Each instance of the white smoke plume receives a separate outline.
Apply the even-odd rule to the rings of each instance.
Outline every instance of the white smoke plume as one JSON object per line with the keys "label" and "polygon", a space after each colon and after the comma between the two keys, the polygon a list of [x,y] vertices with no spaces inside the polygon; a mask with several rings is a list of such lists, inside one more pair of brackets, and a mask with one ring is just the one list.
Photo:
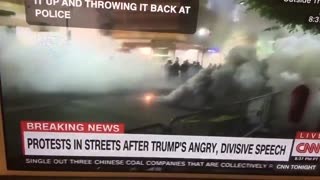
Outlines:
{"label": "white smoke plume", "polygon": [[[231,50],[226,59],[226,64],[220,69],[216,71],[212,71],[211,69],[205,69],[200,72],[194,77],[178,88],[166,97],[162,97],[164,101],[168,101],[172,103],[187,106],[202,107],[208,104],[217,103],[221,101],[230,102],[247,98],[253,95],[257,95],[257,92],[263,88],[266,81],[262,72],[262,64],[257,59],[255,47],[249,46],[240,46]],[[239,93],[235,93],[236,90]]]}
{"label": "white smoke plume", "polygon": [[[180,104],[188,102],[198,107],[202,107],[207,103],[212,104],[219,103],[234,102],[243,99],[256,97],[257,95],[262,94],[270,88],[274,92],[282,92],[278,95],[274,96],[271,108],[271,113],[272,117],[270,118],[272,129],[276,131],[280,131],[284,128],[297,128],[311,130],[316,130],[320,124],[320,70],[320,36],[306,35],[294,35],[276,40],[274,46],[273,53],[267,58],[263,60],[257,59],[256,52],[254,47],[243,46],[232,49],[226,59],[226,63],[220,70],[211,72],[207,69],[202,71],[193,78],[163,99],[176,104]],[[307,107],[302,121],[297,124],[292,124],[288,119],[288,114],[291,101],[291,95],[294,89],[301,85],[305,85],[310,89],[311,93]],[[196,92],[202,92],[197,94]]]}
{"label": "white smoke plume", "polygon": [[[24,43],[12,34],[1,30],[0,35],[0,67],[3,89],[7,92],[29,92],[62,93],[105,93],[120,90],[131,90],[157,87],[166,85],[164,80],[162,67],[158,64],[154,64],[151,60],[137,53],[124,53],[117,51],[118,45],[115,41],[110,38],[101,36],[102,42],[102,49],[100,44],[78,42],[72,40],[64,43],[60,43],[63,39],[57,39],[51,40],[60,45],[47,47],[39,43],[31,37],[31,44]],[[90,35],[91,31],[86,34],[82,34],[85,36]],[[98,45],[100,49],[96,48]],[[43,32],[37,32],[44,34]]]}
{"label": "white smoke plume", "polygon": [[277,99],[274,107],[276,115],[278,118],[274,120],[274,124],[278,127],[288,126],[288,113],[291,93],[294,89],[296,87],[303,84],[310,88],[311,94],[303,120],[298,126],[312,130],[318,127],[320,120],[320,94],[319,90],[320,86],[320,70],[319,72],[320,64],[319,58],[320,56],[320,36],[316,36],[307,34],[305,35],[297,35],[279,39],[275,44],[275,49],[273,54],[267,59],[268,66],[267,75],[269,79],[268,85],[272,87],[274,91],[284,91],[283,95]]}
{"label": "white smoke plume", "polygon": [[319,75],[320,75],[319,71],[320,65],[319,56],[320,44],[320,40],[319,36],[305,35],[303,36],[293,36],[281,39],[278,40],[275,44],[275,48],[274,52],[268,59],[268,75],[270,79],[269,84],[271,86],[275,89],[281,89],[290,88],[299,84],[303,83],[307,85],[318,85]]}

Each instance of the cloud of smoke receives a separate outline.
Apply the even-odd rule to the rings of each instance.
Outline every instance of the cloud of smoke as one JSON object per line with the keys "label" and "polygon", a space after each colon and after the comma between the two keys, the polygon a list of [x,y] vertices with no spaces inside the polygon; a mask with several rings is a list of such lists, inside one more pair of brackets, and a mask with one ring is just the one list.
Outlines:
{"label": "cloud of smoke", "polygon": [[275,44],[275,49],[273,54],[267,59],[268,66],[267,75],[269,78],[268,85],[272,87],[274,91],[284,91],[283,95],[276,100],[274,109],[278,118],[273,123],[279,127],[288,126],[288,112],[290,104],[291,92],[298,86],[303,84],[310,88],[311,93],[305,115],[303,119],[299,124],[300,127],[311,129],[318,128],[320,117],[320,112],[318,111],[320,108],[319,92],[320,84],[320,71],[319,73],[320,63],[319,59],[320,53],[320,36],[315,36],[307,34],[305,35],[296,35],[279,39]]}
{"label": "cloud of smoke", "polygon": [[270,78],[269,84],[277,90],[278,89],[290,88],[299,84],[304,83],[309,85],[316,84],[320,74],[318,70],[320,63],[318,59],[319,52],[320,48],[320,41],[319,36],[303,35],[305,36],[293,36],[285,38],[278,40],[275,44],[275,52],[269,57],[268,62],[269,66],[268,71],[268,75]]}
{"label": "cloud of smoke", "polygon": [[254,11],[247,11],[246,7],[242,5],[236,0],[220,1],[222,0],[208,0],[208,8],[214,15],[206,17],[201,17],[200,22],[204,21],[205,23],[200,24],[201,26],[208,27],[212,30],[213,37],[208,46],[215,47],[219,47],[225,52],[223,53],[228,53],[231,49],[237,46],[241,46],[247,44],[255,44],[258,39],[261,40],[267,39],[269,40],[285,32],[282,28],[276,31],[265,33],[265,29],[278,25],[276,22],[261,18],[259,14]]}
{"label": "cloud of smoke", "polygon": [[[213,72],[207,69],[202,71],[193,78],[167,96],[162,99],[175,104],[187,106],[199,107],[203,107],[207,104],[212,104],[221,102],[226,103],[241,100],[263,94],[271,89],[275,92],[283,92],[275,97],[272,106],[272,116],[270,119],[273,128],[280,130],[284,127],[294,127],[288,120],[288,113],[291,100],[291,92],[298,86],[304,84],[310,88],[311,94],[303,121],[298,126],[302,128],[315,129],[320,119],[320,114],[318,110],[320,109],[319,90],[320,83],[319,74],[320,41],[319,36],[307,35],[299,28],[297,32],[291,33],[284,28],[270,31],[265,31],[266,29],[277,26],[277,23],[263,19],[254,11],[246,11],[246,8],[240,5],[236,5],[231,1],[222,1],[210,0],[209,8],[216,13],[216,18],[214,22],[214,34],[216,34],[211,46],[219,46],[227,54],[226,63],[221,69]],[[229,13],[231,9],[234,13]]]}
{"label": "cloud of smoke", "polygon": [[[273,92],[282,92],[273,97],[273,103],[271,106],[271,116],[269,120],[273,130],[280,131],[284,128],[295,128],[311,130],[316,130],[320,124],[320,90],[320,63],[319,59],[320,55],[320,36],[306,35],[294,35],[280,39],[275,41],[273,53],[267,58],[263,60],[257,59],[255,47],[249,46],[241,46],[232,49],[226,59],[226,64],[219,70],[213,72],[208,69],[202,71],[193,78],[163,99],[176,104],[180,104],[188,102],[193,105],[199,107],[204,107],[206,104],[225,103],[252,98],[265,93],[271,88]],[[290,122],[288,116],[293,90],[300,85],[305,85],[309,88],[311,93],[303,119],[297,125]]]}
{"label": "cloud of smoke", "polygon": [[[156,64],[144,56],[137,53],[122,53],[117,51],[118,45],[115,41],[110,38],[101,36],[102,46],[98,43],[80,42],[76,40],[67,41],[64,43],[58,43],[64,39],[59,38],[50,40],[51,45],[46,46],[37,41],[36,36],[30,37],[27,43],[22,41],[11,33],[0,31],[0,68],[3,88],[5,92],[36,92],[59,93],[105,93],[118,90],[131,90],[156,87],[165,86],[162,67],[158,64]],[[49,42],[49,36],[44,32],[38,32],[38,34],[42,33],[42,41]],[[90,36],[85,33],[81,36]],[[60,44],[55,47],[55,43]]]}
{"label": "cloud of smoke", "polygon": [[210,104],[224,102],[231,102],[247,98],[258,93],[261,88],[263,88],[266,81],[261,72],[262,70],[262,64],[257,60],[255,48],[251,46],[240,46],[231,50],[226,59],[226,64],[221,69],[214,71],[210,69],[205,69],[200,72],[194,77],[178,88],[166,97],[162,98],[167,101],[184,106],[203,107]]}

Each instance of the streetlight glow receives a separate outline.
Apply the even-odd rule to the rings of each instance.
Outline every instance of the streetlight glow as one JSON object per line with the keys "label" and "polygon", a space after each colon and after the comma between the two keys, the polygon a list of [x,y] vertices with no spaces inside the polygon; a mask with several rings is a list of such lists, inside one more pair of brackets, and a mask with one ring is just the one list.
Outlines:
{"label": "streetlight glow", "polygon": [[197,36],[204,37],[210,35],[210,30],[206,28],[203,27],[199,29],[197,33],[199,35]]}

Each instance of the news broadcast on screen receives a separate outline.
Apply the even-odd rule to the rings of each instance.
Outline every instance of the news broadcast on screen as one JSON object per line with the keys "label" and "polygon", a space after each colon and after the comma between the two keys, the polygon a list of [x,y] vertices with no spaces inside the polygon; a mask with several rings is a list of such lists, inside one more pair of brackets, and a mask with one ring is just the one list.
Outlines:
{"label": "news broadcast on screen", "polygon": [[0,0],[0,85],[3,128],[5,143],[6,168],[13,171],[88,172],[218,174],[303,176],[320,176],[320,27],[320,0],[30,0]]}

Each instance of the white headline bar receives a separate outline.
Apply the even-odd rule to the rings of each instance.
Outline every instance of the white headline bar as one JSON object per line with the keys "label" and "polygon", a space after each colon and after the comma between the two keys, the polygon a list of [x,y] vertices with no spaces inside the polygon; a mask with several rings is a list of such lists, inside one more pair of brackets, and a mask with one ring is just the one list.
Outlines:
{"label": "white headline bar", "polygon": [[292,139],[272,139],[250,138],[209,137],[183,136],[142,135],[120,134],[69,133],[53,132],[31,132],[25,131],[23,134],[23,148],[25,155],[36,156],[64,156],[107,157],[134,157],[157,158],[174,158],[197,159],[235,160],[262,161],[288,161],[290,156],[292,143]]}

